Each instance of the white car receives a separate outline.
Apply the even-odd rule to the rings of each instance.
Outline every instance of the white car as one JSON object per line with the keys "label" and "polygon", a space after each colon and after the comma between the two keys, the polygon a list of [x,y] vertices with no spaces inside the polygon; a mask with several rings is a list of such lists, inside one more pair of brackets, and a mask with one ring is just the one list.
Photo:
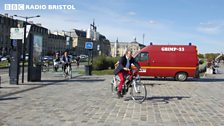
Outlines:
{"label": "white car", "polygon": [[82,59],[87,58],[89,57],[86,55],[80,55],[79,57]]}
{"label": "white car", "polygon": [[0,61],[7,61],[8,59],[6,57],[2,57]]}

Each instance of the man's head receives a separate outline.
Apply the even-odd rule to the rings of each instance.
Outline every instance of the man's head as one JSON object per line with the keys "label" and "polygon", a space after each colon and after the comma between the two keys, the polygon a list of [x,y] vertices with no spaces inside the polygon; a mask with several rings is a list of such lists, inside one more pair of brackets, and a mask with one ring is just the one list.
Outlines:
{"label": "man's head", "polygon": [[64,56],[68,56],[68,52],[67,50],[64,52]]}
{"label": "man's head", "polygon": [[54,54],[56,55],[54,56],[59,57],[59,53],[58,52]]}
{"label": "man's head", "polygon": [[132,56],[132,51],[128,49],[126,51],[126,56],[129,60]]}

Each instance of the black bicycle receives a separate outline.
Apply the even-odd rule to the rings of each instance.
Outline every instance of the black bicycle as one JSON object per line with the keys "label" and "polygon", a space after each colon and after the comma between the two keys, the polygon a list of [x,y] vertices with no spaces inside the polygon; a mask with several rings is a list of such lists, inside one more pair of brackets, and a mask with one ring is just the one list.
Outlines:
{"label": "black bicycle", "polygon": [[49,70],[49,62],[47,61],[43,61],[41,67],[42,72],[48,72]]}
{"label": "black bicycle", "polygon": [[67,78],[71,79],[72,77],[72,72],[71,63],[64,63],[63,67],[65,67],[65,70],[63,72],[64,77]]}

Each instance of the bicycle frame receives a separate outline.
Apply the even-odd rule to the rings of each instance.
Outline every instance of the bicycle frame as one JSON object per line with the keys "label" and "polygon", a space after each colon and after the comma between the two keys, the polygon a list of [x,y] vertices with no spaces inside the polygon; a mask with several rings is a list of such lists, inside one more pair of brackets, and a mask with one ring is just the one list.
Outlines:
{"label": "bicycle frame", "polygon": [[67,76],[71,76],[69,77],[72,78],[72,71],[71,73],[72,68],[71,68],[70,64],[66,64],[66,66],[64,63],[64,67],[66,67],[64,71],[65,77],[66,78]]}
{"label": "bicycle frame", "polygon": [[[136,86],[136,80],[135,80],[137,76],[139,76],[137,72],[137,70],[132,70],[132,75],[127,75],[124,76],[125,80],[124,84],[123,84],[125,91],[128,90],[129,86],[127,84],[128,80],[129,81],[131,85],[135,84],[134,87]],[[114,79],[113,77],[114,82],[121,81],[120,80],[120,79],[118,75],[115,75]],[[115,85],[113,86],[117,87],[119,85],[115,83],[114,83]],[[130,80],[128,79],[132,76],[132,79]],[[125,94],[128,92],[123,92]]]}
{"label": "bicycle frame", "polygon": [[[130,79],[130,75],[129,75],[125,77],[125,82],[122,87],[122,94],[125,95],[126,95],[129,89],[130,86],[131,89],[130,94],[133,100],[139,103],[141,103],[146,99],[147,95],[147,91],[145,85],[140,82],[140,78],[136,70],[133,70],[132,73],[132,78],[133,79],[129,80]],[[117,89],[118,83],[120,79],[119,76],[115,75],[113,78],[112,82],[111,83],[112,85],[111,86],[112,94],[117,94]],[[128,80],[130,81],[127,81]],[[127,83],[128,82],[130,83]]]}

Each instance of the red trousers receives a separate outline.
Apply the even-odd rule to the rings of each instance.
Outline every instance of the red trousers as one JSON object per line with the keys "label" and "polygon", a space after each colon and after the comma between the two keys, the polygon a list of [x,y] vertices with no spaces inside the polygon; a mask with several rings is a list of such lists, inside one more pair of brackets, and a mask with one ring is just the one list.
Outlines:
{"label": "red trousers", "polygon": [[129,77],[130,80],[132,78],[132,74],[131,71],[120,71],[118,74],[120,81],[120,83],[118,85],[118,92],[121,92],[122,88],[123,83],[124,85],[125,80],[125,76],[130,75],[130,79]]}

